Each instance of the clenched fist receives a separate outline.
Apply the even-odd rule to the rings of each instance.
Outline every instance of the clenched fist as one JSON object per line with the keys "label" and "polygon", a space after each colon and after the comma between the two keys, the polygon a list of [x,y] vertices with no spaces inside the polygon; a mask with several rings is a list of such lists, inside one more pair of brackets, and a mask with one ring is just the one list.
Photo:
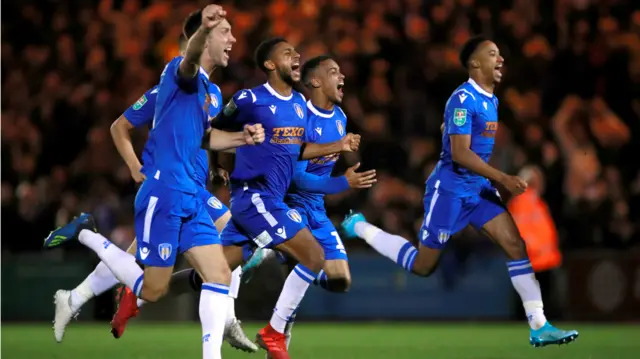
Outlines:
{"label": "clenched fist", "polygon": [[360,143],[361,136],[356,134],[350,133],[349,133],[341,140],[342,142],[342,151],[345,152],[354,152],[358,150]]}
{"label": "clenched fist", "polygon": [[226,11],[223,10],[221,6],[212,4],[205,7],[202,11],[202,26],[208,30],[212,29],[218,25],[222,21],[226,15]]}
{"label": "clenched fist", "polygon": [[259,144],[264,142],[265,138],[265,134],[264,129],[260,123],[250,125],[245,125],[243,131],[246,144],[249,145],[254,145]]}

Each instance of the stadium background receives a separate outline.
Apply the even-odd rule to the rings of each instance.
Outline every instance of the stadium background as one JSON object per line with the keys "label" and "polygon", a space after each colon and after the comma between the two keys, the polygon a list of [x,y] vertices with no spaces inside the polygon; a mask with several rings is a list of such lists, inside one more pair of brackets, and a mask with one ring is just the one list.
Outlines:
{"label": "stadium background", "polygon": [[[252,49],[268,35],[281,35],[294,44],[304,59],[323,53],[333,53],[347,77],[343,107],[349,117],[348,130],[364,135],[359,156],[364,168],[378,169],[379,183],[370,191],[350,192],[327,199],[327,209],[337,224],[350,207],[364,211],[368,219],[387,230],[414,240],[422,218],[423,183],[437,160],[440,146],[439,128],[446,98],[467,77],[457,60],[457,49],[471,34],[483,32],[496,40],[506,60],[503,82],[496,91],[500,99],[500,126],[492,163],[513,175],[529,163],[544,171],[545,198],[558,231],[564,259],[562,266],[545,277],[551,318],[578,321],[634,322],[640,319],[640,16],[637,1],[607,0],[448,0],[432,1],[410,0],[363,1],[349,0],[262,1],[221,1],[228,13],[237,39],[228,69],[216,71],[216,80],[226,98],[239,89],[259,85],[265,78],[252,64]],[[52,319],[51,297],[57,288],[73,288],[98,261],[81,244],[42,253],[41,241],[52,228],[65,223],[81,210],[95,213],[101,232],[123,248],[133,239],[132,206],[136,188],[110,140],[109,125],[141,94],[156,83],[165,62],[177,53],[177,41],[184,16],[207,1],[129,0],[87,1],[3,1],[2,27],[2,285],[3,353],[8,346],[17,359],[40,345],[29,345],[34,337],[50,335],[44,326],[6,327],[6,322],[44,322]],[[475,320],[524,320],[509,281],[500,252],[471,229],[453,238],[438,272],[427,280],[408,275],[358,241],[347,241],[354,281],[350,294],[336,295],[311,288],[302,307],[299,321],[390,320],[446,321]],[[285,274],[273,263],[262,268],[248,284],[243,285],[237,305],[238,318],[262,323],[270,314]],[[137,321],[191,321],[197,330],[197,298],[188,295],[146,308]],[[83,308],[79,321],[108,321],[114,304],[110,292]],[[434,329],[427,325],[407,326],[392,327],[398,338],[410,337],[418,327],[447,344],[441,332],[477,334],[476,327]],[[341,333],[352,335],[343,324],[307,328],[301,323],[299,337]],[[620,358],[639,347],[612,341],[602,344]],[[640,333],[635,325],[610,333],[611,338]],[[384,330],[367,338],[373,342],[386,340]],[[147,133],[133,135],[140,150]],[[215,193],[227,203],[229,193],[218,187]],[[53,352],[30,352],[39,357],[57,357]],[[371,353],[380,355],[386,350],[371,344]],[[47,349],[49,337],[36,341]],[[108,336],[107,330],[95,329],[98,336]],[[337,172],[347,167],[342,159]],[[510,333],[503,328],[496,336]]]}

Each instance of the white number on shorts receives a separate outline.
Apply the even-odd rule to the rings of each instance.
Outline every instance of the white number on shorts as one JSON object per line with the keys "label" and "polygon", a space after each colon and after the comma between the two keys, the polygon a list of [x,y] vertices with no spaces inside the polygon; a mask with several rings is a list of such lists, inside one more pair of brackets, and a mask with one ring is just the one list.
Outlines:
{"label": "white number on shorts", "polygon": [[337,243],[336,249],[341,250],[345,250],[345,248],[341,239],[336,230],[330,233],[332,234],[331,235],[336,238],[335,239]]}

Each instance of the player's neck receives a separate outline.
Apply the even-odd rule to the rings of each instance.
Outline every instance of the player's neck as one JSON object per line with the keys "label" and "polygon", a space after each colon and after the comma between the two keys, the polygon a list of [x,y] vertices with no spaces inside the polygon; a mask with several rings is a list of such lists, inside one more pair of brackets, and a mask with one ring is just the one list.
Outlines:
{"label": "player's neck", "polygon": [[317,108],[329,111],[332,111],[334,108],[334,103],[326,96],[322,94],[316,94],[315,91],[311,93],[310,98],[312,105]]}
{"label": "player's neck", "polygon": [[291,96],[293,90],[292,86],[276,76],[269,76],[267,81],[270,86],[280,95],[284,97],[288,97]]}
{"label": "player's neck", "polygon": [[471,74],[470,78],[474,81],[475,81],[477,85],[485,91],[491,94],[493,94],[495,89],[495,84],[493,80],[494,79],[484,79],[482,75],[480,74]]}

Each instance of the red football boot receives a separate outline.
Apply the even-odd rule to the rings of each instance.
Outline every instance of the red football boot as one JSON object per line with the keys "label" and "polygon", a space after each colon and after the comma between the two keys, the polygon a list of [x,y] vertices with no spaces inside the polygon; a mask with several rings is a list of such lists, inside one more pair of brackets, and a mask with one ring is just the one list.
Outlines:
{"label": "red football boot", "polygon": [[122,337],[128,321],[133,317],[137,316],[139,309],[137,305],[137,298],[133,292],[127,287],[120,287],[117,292],[117,297],[119,297],[117,310],[116,311],[111,322],[111,332],[115,339]]}
{"label": "red football boot", "polygon": [[269,323],[265,328],[261,329],[256,336],[256,341],[258,345],[267,351],[268,357],[275,359],[291,359],[287,351],[286,342],[286,337],[284,334],[277,332]]}

